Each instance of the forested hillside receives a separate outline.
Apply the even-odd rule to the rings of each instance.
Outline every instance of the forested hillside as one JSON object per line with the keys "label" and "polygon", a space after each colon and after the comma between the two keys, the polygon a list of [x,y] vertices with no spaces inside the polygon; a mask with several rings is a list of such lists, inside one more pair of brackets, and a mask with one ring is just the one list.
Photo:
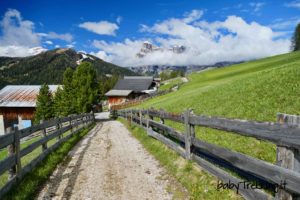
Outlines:
{"label": "forested hillside", "polygon": [[0,57],[0,88],[2,88],[6,85],[11,84],[61,84],[62,82],[64,70],[68,67],[75,69],[82,61],[86,61],[92,63],[97,73],[97,78],[99,79],[106,74],[113,74],[122,76],[125,75],[137,75],[128,69],[124,68],[118,66],[104,61],[94,56],[87,54],[83,53],[79,53],[72,49],[55,49],[37,55],[23,58],[18,58]]}

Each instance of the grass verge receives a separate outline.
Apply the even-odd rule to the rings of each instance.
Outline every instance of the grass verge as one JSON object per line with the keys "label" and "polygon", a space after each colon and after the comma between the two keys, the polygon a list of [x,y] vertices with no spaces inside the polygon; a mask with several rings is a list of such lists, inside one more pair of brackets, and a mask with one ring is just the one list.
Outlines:
{"label": "grass verge", "polygon": [[163,84],[159,87],[159,91],[169,90],[176,86],[177,85],[181,83],[182,83],[182,78],[180,77],[177,78],[170,81],[165,81],[164,84]]}
{"label": "grass verge", "polygon": [[65,157],[72,148],[74,146],[95,126],[93,124],[86,128],[85,128],[77,134],[72,136],[69,140],[61,144],[56,150],[51,153],[39,164],[37,166],[34,170],[25,176],[22,181],[15,186],[10,192],[3,197],[3,200],[21,200],[34,199],[35,195],[39,190],[41,185],[46,182],[59,163],[62,162]]}
{"label": "grass verge", "polygon": [[[300,52],[295,52],[230,66],[222,68],[209,70],[198,73],[193,73],[189,75],[189,82],[185,84],[177,91],[153,98],[135,107],[144,108],[154,107],[156,109],[164,109],[169,112],[182,113],[188,108],[192,108],[195,114],[202,115],[215,116],[260,121],[276,121],[276,113],[300,114],[300,103],[299,99],[300,91]],[[274,164],[276,160],[276,145],[272,143],[261,141],[256,139],[222,131],[201,127],[196,127],[196,136],[201,140],[221,146]],[[166,125],[181,131],[184,131],[184,125],[166,120]]]}
{"label": "grass verge", "polygon": [[[216,200],[237,199],[242,199],[242,197],[235,194],[235,192],[230,190],[217,190],[217,179],[199,168],[192,162],[188,162],[175,152],[170,149],[165,145],[159,141],[148,136],[145,130],[140,127],[135,125],[129,126],[126,120],[122,119],[118,120],[125,125],[131,132],[134,137],[138,139],[148,152],[152,154],[165,168],[171,176],[175,177],[187,190],[190,196],[190,199],[212,199]],[[182,194],[174,192],[174,199],[183,199]]]}

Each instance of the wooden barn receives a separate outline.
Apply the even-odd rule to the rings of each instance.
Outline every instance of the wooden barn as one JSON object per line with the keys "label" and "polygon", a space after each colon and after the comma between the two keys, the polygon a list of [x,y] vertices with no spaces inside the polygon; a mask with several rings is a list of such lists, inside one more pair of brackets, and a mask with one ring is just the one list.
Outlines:
{"label": "wooden barn", "polygon": [[[0,90],[0,135],[5,133],[5,128],[18,125],[19,129],[31,126],[35,111],[36,107],[36,102],[39,91],[41,86],[39,85],[9,85]],[[59,85],[49,85],[50,91],[55,92]]]}
{"label": "wooden barn", "polygon": [[145,76],[125,76],[124,79],[119,80],[114,87],[114,88],[105,94],[108,98],[108,104],[109,108],[113,105],[118,105],[124,103],[133,99],[140,98],[145,96],[149,96],[152,93],[156,92],[157,88],[157,83],[155,82],[153,77]]}

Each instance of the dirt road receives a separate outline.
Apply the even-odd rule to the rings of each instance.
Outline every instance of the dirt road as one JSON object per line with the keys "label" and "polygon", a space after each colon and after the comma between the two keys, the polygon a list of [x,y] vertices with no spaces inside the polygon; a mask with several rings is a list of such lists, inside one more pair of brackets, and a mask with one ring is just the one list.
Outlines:
{"label": "dirt road", "polygon": [[120,199],[128,200],[135,199],[149,199],[157,200],[172,199],[172,194],[167,192],[169,185],[169,180],[165,178],[166,174],[165,171],[159,164],[142,146],[136,139],[132,137],[128,130],[118,121],[99,122],[96,126],[69,154],[68,159],[58,167],[36,199],[103,199],[107,200]]}

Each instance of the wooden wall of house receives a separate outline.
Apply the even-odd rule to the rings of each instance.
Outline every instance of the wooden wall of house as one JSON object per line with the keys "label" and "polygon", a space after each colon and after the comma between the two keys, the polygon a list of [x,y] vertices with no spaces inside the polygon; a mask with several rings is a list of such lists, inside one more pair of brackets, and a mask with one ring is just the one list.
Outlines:
{"label": "wooden wall of house", "polygon": [[115,97],[109,97],[108,99],[108,103],[111,105],[119,104],[125,102],[126,98],[127,97],[117,97],[113,96]]}
{"label": "wooden wall of house", "polygon": [[15,108],[9,107],[0,107],[0,114],[4,116],[6,120],[7,119],[10,120],[17,119],[19,115],[20,116],[25,120],[32,120],[34,117],[35,108],[31,107],[13,107]]}
{"label": "wooden wall of house", "polygon": [[6,128],[12,125],[12,124],[16,124],[18,121],[18,117],[19,115],[22,119],[23,120],[33,120],[35,111],[35,108],[31,107],[0,107],[0,115],[3,115],[5,127]]}

